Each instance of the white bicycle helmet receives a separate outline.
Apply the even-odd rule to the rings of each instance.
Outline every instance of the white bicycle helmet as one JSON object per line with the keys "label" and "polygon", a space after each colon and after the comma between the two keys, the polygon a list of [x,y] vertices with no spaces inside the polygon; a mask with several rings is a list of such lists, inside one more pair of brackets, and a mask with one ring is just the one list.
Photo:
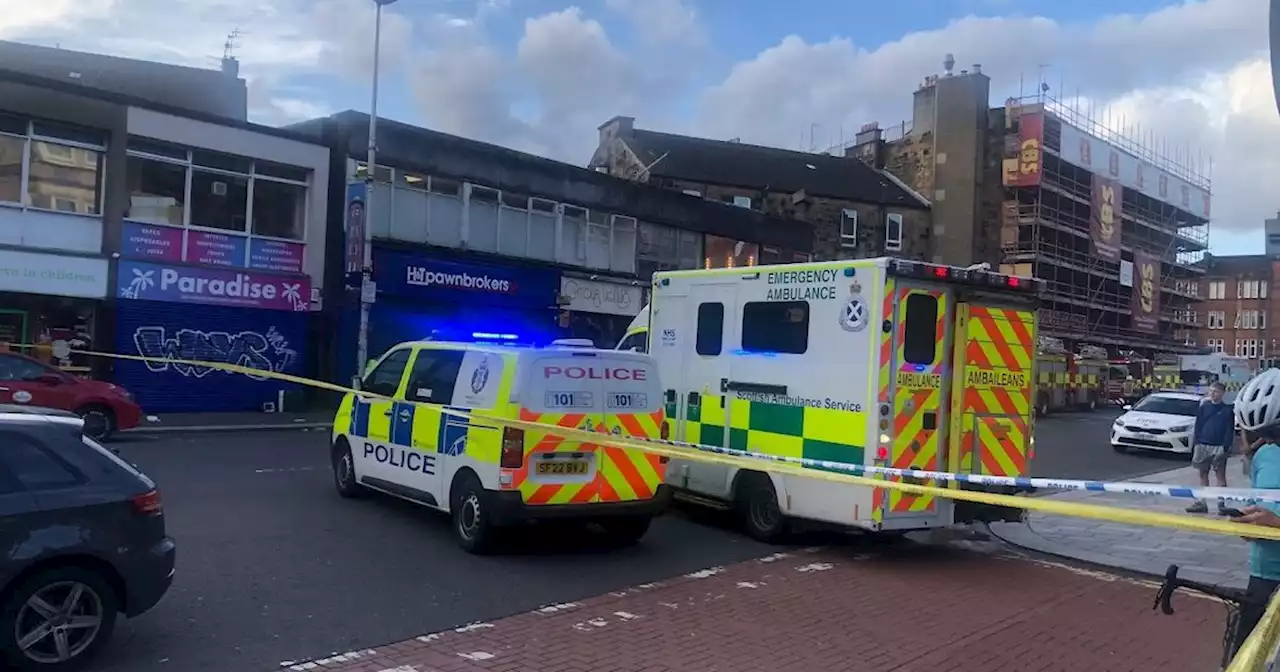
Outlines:
{"label": "white bicycle helmet", "polygon": [[1254,431],[1280,423],[1280,368],[1271,368],[1260,373],[1248,381],[1240,391],[1234,402],[1234,414],[1237,425],[1244,430]]}

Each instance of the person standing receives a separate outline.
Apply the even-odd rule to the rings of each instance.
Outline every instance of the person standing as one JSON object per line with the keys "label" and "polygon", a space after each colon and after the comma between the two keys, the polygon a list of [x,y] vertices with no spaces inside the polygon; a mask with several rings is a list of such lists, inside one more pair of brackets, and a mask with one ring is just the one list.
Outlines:
{"label": "person standing", "polygon": [[[1217,487],[1227,487],[1226,471],[1227,461],[1235,432],[1235,418],[1231,406],[1223,402],[1225,387],[1221,382],[1216,381],[1210,385],[1208,396],[1198,408],[1193,431],[1193,443],[1192,464],[1197,470],[1201,487],[1210,486],[1209,473],[1214,471]],[[1185,510],[1189,513],[1208,513],[1207,503],[1202,499],[1197,501]],[[1226,508],[1221,498],[1217,503],[1219,514]]]}

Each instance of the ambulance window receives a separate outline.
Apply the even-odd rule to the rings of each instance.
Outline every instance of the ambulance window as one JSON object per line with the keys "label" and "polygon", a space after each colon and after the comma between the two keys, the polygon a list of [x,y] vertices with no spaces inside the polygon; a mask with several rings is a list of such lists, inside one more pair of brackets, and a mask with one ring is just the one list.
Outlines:
{"label": "ambulance window", "polygon": [[371,393],[389,397],[396,393],[411,353],[410,349],[401,349],[391,353],[364,379],[362,389]]}
{"label": "ambulance window", "polygon": [[642,353],[647,352],[647,332],[637,332],[625,337],[619,345],[617,350],[626,351],[634,351]]}
{"label": "ambulance window", "polygon": [[464,351],[442,350],[420,350],[411,370],[406,392],[406,399],[436,404],[451,404],[457,377],[465,355]]}
{"label": "ambulance window", "polygon": [[696,344],[696,354],[708,356],[716,356],[721,353],[723,340],[724,308],[723,303],[703,303],[698,306]]}
{"label": "ambulance window", "polygon": [[748,302],[743,306],[742,337],[742,348],[749,352],[760,352],[794,354],[802,354],[807,351],[809,332],[809,306],[807,302],[799,301],[783,302]]}
{"label": "ambulance window", "polygon": [[914,293],[907,296],[904,329],[905,333],[903,350],[905,362],[912,364],[930,365],[934,363],[937,345],[937,316],[938,305],[936,297],[921,293]]}

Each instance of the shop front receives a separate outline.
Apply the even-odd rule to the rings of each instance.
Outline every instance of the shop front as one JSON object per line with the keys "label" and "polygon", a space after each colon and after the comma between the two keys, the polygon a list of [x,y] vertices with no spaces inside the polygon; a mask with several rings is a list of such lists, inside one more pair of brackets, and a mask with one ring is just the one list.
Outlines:
{"label": "shop front", "polygon": [[70,350],[93,350],[97,323],[107,291],[108,261],[99,258],[48,254],[5,249],[0,251],[0,349],[21,352],[73,374],[88,377],[94,364],[88,357]]}
{"label": "shop front", "polygon": [[608,281],[598,278],[575,277],[566,275],[561,278],[559,302],[562,312],[561,324],[566,327],[571,337],[589,339],[599,348],[612,348],[621,339],[630,323],[644,306],[644,292],[639,281]]}
{"label": "shop front", "polygon": [[[125,260],[119,261],[116,313],[115,352],[164,359],[214,362],[306,377],[307,345],[310,316],[310,281],[306,275],[278,275],[249,270],[237,270]],[[296,404],[296,386],[262,376],[228,372],[206,366],[162,361],[143,362],[122,360],[116,363],[113,380],[133,393],[146,412],[262,411]]]}
{"label": "shop front", "polygon": [[[428,338],[506,340],[524,343],[545,343],[562,335],[556,321],[556,302],[560,278],[560,272],[546,269],[489,263],[379,247],[374,249],[374,277],[377,288],[376,301],[370,311],[368,356],[375,358],[397,343]],[[352,305],[344,317],[344,342],[349,341],[352,346],[341,351],[354,353],[358,308]],[[350,375],[354,366],[353,361],[342,363],[340,370]]]}

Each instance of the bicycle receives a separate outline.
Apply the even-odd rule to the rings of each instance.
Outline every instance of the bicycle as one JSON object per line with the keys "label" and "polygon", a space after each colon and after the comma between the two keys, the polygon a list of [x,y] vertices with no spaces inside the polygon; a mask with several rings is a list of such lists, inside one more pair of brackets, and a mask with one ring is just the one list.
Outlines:
{"label": "bicycle", "polygon": [[1244,590],[1219,586],[1186,579],[1178,578],[1179,566],[1171,563],[1166,571],[1164,579],[1153,603],[1152,610],[1158,608],[1167,616],[1175,613],[1172,603],[1173,593],[1182,587],[1206,595],[1217,598],[1223,602],[1227,608],[1226,625],[1223,636],[1221,668],[1225,670],[1229,664],[1233,653],[1232,646],[1240,615],[1240,608],[1244,605],[1265,605],[1265,601],[1261,602],[1255,599],[1250,599]]}

